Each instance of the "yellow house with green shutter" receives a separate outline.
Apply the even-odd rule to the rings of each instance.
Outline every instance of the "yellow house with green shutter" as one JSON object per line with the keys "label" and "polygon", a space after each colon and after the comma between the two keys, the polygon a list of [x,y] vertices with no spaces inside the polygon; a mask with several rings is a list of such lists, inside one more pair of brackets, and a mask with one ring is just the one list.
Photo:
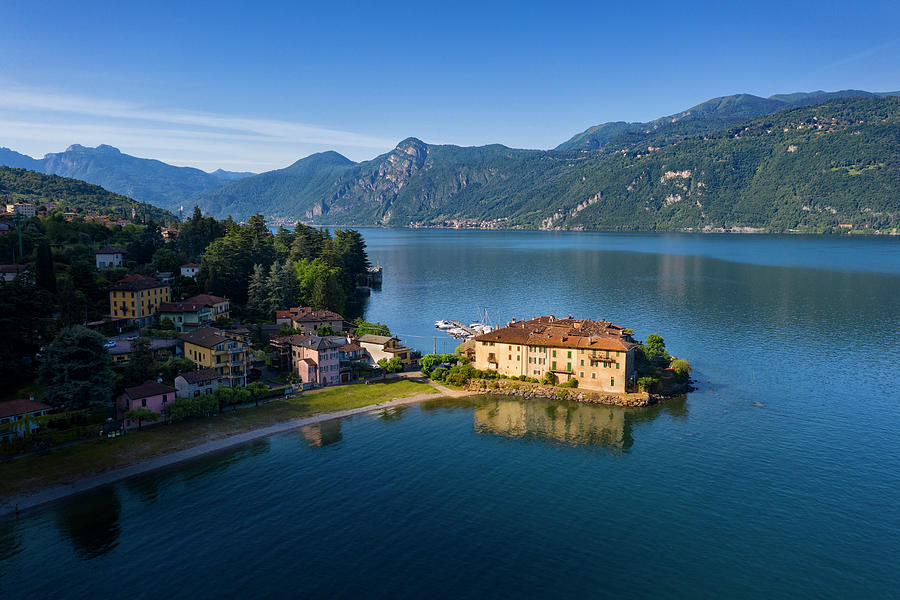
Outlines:
{"label": "yellow house with green shutter", "polygon": [[246,385],[251,359],[249,343],[242,336],[226,331],[211,327],[203,327],[181,336],[184,346],[184,357],[192,361],[199,369],[210,368],[215,369],[219,375],[229,386],[233,387]]}
{"label": "yellow house with green shutter", "polygon": [[475,369],[492,370],[511,377],[526,376],[540,379],[548,372],[553,373],[561,383],[576,377],[580,388],[607,392],[624,393],[634,380],[634,349],[636,345],[624,328],[605,321],[595,321],[568,317],[559,319],[552,315],[539,317],[526,321],[513,321],[505,327],[475,337]]}
{"label": "yellow house with green shutter", "polygon": [[117,319],[130,319],[141,325],[147,325],[152,321],[160,306],[164,302],[169,302],[171,298],[171,289],[169,285],[151,277],[140,275],[133,275],[120,280],[110,291],[110,317]]}

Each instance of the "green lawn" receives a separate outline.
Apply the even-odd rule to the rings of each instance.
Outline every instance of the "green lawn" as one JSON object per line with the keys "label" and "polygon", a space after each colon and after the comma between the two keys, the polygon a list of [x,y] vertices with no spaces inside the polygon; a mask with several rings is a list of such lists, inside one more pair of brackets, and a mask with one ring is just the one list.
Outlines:
{"label": "green lawn", "polygon": [[45,455],[30,455],[6,464],[0,464],[0,498],[10,497],[51,485],[71,482],[112,469],[123,467],[164,454],[188,448],[201,443],[320,413],[328,413],[366,406],[419,394],[437,394],[436,390],[426,383],[407,380],[397,380],[390,382],[336,387],[304,394],[296,397],[276,400],[258,407],[250,407],[203,419],[199,418],[148,427],[141,432],[134,431],[125,436],[109,440],[94,440],[52,450]]}

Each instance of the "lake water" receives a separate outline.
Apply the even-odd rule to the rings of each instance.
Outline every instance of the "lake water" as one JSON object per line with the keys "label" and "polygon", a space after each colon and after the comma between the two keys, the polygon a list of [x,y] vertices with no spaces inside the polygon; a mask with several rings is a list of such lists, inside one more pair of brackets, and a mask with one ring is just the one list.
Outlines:
{"label": "lake water", "polygon": [[638,338],[659,332],[671,353],[691,360],[698,391],[655,408],[635,410],[491,397],[465,401],[442,401],[319,425],[113,486],[0,523],[0,597],[7,598],[187,598],[312,596],[347,597],[542,596],[740,598],[883,598],[898,597],[900,532],[900,240],[767,236],[636,235],[506,232],[364,230],[373,262],[385,266],[384,285],[364,305],[366,318],[385,322],[412,347],[450,351],[457,343],[432,327],[435,319],[477,320],[485,310],[493,321],[551,313],[603,319],[634,328]]}

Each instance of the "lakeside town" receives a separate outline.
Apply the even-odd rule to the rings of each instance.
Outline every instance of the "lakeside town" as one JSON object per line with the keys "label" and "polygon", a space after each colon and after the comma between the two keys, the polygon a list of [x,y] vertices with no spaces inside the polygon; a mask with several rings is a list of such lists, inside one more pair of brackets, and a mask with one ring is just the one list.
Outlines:
{"label": "lakeside town", "polygon": [[9,384],[0,402],[0,458],[6,462],[8,476],[0,488],[0,496],[106,472],[220,440],[318,415],[323,419],[340,411],[428,399],[433,394],[455,397],[484,394],[533,397],[637,407],[689,390],[690,364],[669,355],[660,336],[651,334],[641,344],[632,330],[606,321],[548,315],[492,326],[435,320],[436,331],[460,338],[455,353],[423,354],[390,330],[404,323],[371,323],[359,317],[358,300],[382,289],[385,268],[370,264],[362,237],[355,230],[321,230],[301,225],[271,231],[259,215],[246,223],[215,220],[195,210],[193,217],[171,228],[152,223],[118,225],[55,213],[27,215],[18,212],[15,235],[0,236],[0,251],[14,263],[0,265],[0,316],[9,333],[0,345]]}

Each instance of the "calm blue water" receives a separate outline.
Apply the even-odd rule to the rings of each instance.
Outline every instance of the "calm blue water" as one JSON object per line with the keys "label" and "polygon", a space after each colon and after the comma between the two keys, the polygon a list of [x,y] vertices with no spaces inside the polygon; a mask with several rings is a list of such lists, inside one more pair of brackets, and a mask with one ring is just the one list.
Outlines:
{"label": "calm blue water", "polygon": [[550,312],[600,318],[663,336],[671,353],[691,360],[699,384],[687,398],[642,411],[490,397],[463,402],[440,402],[322,425],[120,484],[0,524],[0,598],[105,596],[195,598],[313,596],[544,596],[739,598],[891,598],[900,588],[896,557],[900,549],[900,368],[900,240],[737,236],[670,236],[366,230],[372,260],[385,266],[385,283],[365,307],[367,319],[385,321],[414,347],[451,349],[455,342],[434,332],[435,319],[476,320],[480,308],[505,320]]}

